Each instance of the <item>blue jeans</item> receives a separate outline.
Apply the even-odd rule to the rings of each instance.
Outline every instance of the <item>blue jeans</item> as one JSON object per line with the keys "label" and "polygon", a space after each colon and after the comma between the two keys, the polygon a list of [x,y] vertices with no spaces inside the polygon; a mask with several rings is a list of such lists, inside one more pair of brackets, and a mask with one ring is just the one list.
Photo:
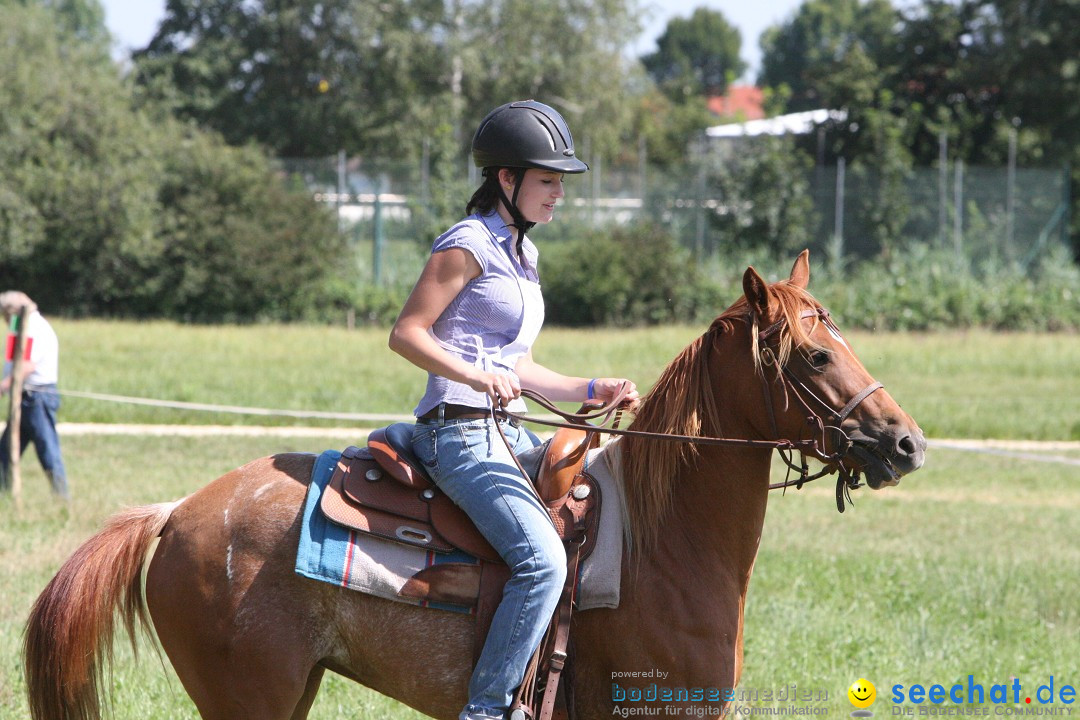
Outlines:
{"label": "blue jeans", "polygon": [[[441,490],[468,514],[512,571],[469,685],[469,700],[460,717],[468,720],[504,717],[527,665],[542,639],[560,597],[566,574],[566,554],[555,528],[529,481],[522,478],[491,419],[419,420],[413,431],[413,449]],[[527,430],[503,421],[502,427],[516,454],[535,446],[537,442]]]}
{"label": "blue jeans", "polygon": [[[21,405],[20,441],[22,453],[29,443],[33,442],[41,465],[50,479],[53,491],[62,497],[68,498],[68,487],[65,469],[60,450],[59,438],[56,429],[56,414],[60,406],[60,398],[55,385],[32,390],[24,390]],[[6,489],[10,482],[7,477],[11,461],[9,451],[9,430],[5,428],[0,444],[0,489]]]}

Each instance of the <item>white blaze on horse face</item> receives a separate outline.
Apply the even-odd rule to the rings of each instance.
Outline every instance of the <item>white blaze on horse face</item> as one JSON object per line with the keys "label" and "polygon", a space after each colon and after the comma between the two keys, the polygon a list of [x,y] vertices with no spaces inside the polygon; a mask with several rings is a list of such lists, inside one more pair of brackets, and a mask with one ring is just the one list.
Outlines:
{"label": "white blaze on horse face", "polygon": [[824,325],[831,337],[832,337],[846,348],[851,353],[851,349],[839,332],[830,322],[825,322]]}

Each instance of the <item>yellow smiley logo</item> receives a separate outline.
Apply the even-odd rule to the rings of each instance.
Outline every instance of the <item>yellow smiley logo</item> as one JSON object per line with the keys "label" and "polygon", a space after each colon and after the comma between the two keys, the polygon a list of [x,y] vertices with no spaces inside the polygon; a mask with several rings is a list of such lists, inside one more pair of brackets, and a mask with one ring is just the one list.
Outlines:
{"label": "yellow smiley logo", "polygon": [[848,697],[853,706],[857,708],[864,709],[873,704],[876,698],[876,689],[874,685],[864,678],[860,678],[849,687],[848,692]]}

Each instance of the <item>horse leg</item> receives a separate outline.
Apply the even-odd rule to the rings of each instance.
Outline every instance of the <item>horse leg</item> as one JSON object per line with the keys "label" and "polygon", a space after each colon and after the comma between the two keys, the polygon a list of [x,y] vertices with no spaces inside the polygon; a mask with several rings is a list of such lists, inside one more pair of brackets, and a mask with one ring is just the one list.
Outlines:
{"label": "horse leg", "polygon": [[320,666],[316,666],[309,675],[308,680],[303,695],[294,710],[290,720],[306,720],[309,712],[313,704],[321,684],[325,669]]}
{"label": "horse leg", "polygon": [[[260,643],[250,638],[221,639],[197,630],[166,626],[159,638],[178,676],[204,720],[248,719],[287,720],[306,718],[320,684],[323,670],[312,663],[310,648],[305,646],[302,638],[294,636],[286,642],[275,630],[263,628],[275,637]],[[290,649],[285,643],[295,641],[296,645]],[[288,622],[288,618],[277,618],[277,622]]]}
{"label": "horse leg", "polygon": [[369,596],[299,576],[294,570],[302,504],[314,458],[284,455],[255,461],[203,488],[174,511],[147,572],[146,597],[158,638],[189,695],[205,720],[221,718],[281,720],[304,717],[314,699],[324,667],[402,702],[432,717],[453,720],[466,701],[476,620],[466,615],[422,608]]}
{"label": "horse leg", "polygon": [[318,688],[322,672],[315,667],[329,645],[327,628],[318,621],[330,611],[321,597],[327,594],[313,583],[307,583],[293,572],[298,517],[313,459],[308,456],[285,456],[254,461],[203,488],[177,508],[165,529],[147,573],[146,599],[160,642],[184,686],[205,720],[218,718],[280,720],[305,716]]}

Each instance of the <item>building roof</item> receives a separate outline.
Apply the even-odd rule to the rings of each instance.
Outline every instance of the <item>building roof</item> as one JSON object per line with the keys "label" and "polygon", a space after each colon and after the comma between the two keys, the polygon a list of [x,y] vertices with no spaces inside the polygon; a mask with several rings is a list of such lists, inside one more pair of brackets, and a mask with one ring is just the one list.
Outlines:
{"label": "building roof", "polygon": [[716,125],[706,129],[706,135],[711,138],[736,137],[767,135],[808,134],[816,127],[828,121],[843,122],[847,117],[847,113],[843,111],[820,109],[767,118],[751,120],[745,122]]}
{"label": "building roof", "polygon": [[763,90],[755,86],[743,85],[730,85],[725,95],[708,97],[707,106],[710,111],[719,116],[730,117],[746,120],[754,120],[764,118],[763,97]]}

